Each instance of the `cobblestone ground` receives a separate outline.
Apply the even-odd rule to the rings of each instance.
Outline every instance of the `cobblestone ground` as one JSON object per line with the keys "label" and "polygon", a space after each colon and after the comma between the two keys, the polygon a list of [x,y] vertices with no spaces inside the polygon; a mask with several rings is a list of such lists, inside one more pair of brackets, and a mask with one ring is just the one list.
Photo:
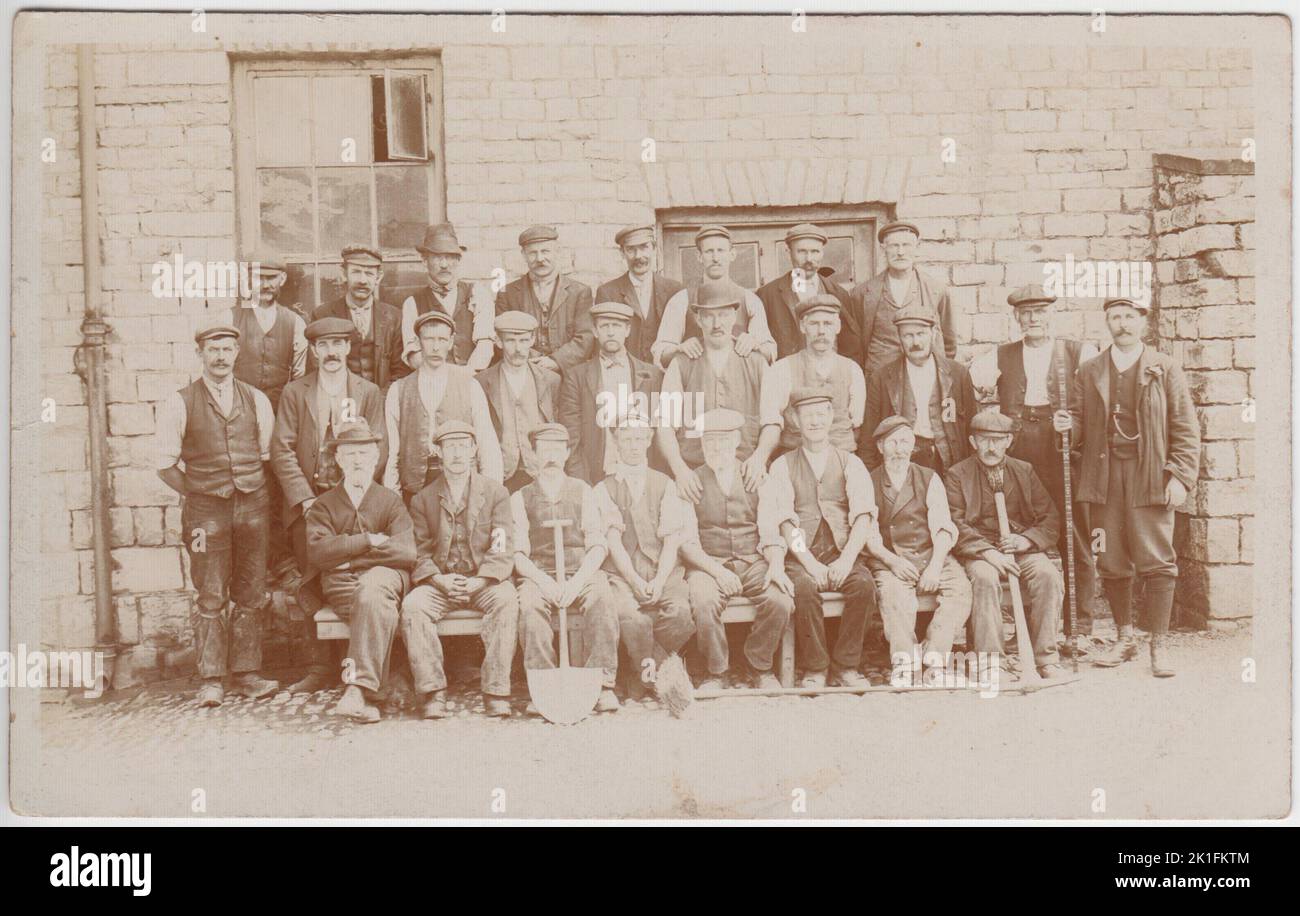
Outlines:
{"label": "cobblestone ground", "polygon": [[[41,709],[46,783],[59,791],[27,813],[190,816],[196,788],[203,790],[207,816],[264,814],[282,816],[645,817],[946,816],[1170,817],[1265,816],[1286,811],[1286,721],[1260,714],[1257,692],[1241,678],[1241,659],[1252,652],[1249,632],[1176,635],[1172,654],[1179,676],[1169,680],[1152,679],[1144,650],[1137,661],[1109,671],[1081,665],[1081,680],[1030,694],[981,699],[972,692],[925,692],[697,701],[680,720],[646,699],[564,729],[524,715],[526,690],[517,685],[513,719],[487,720],[469,671],[452,671],[452,719],[422,722],[411,708],[374,725],[357,725],[328,714],[340,691],[251,701],[231,696],[220,709],[199,709],[190,682],[167,683],[97,701],[44,704]],[[1255,778],[1213,779],[1210,774],[1252,774]],[[1105,792],[1105,812],[1095,811],[1099,789]]]}

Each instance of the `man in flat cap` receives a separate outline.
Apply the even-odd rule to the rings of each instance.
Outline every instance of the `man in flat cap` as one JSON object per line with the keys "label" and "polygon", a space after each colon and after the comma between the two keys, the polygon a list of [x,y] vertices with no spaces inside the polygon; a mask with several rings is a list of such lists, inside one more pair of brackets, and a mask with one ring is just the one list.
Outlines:
{"label": "man in flat cap", "polygon": [[753,293],[730,279],[730,267],[736,256],[729,230],[724,226],[708,225],[698,230],[695,240],[702,275],[699,281],[674,294],[666,304],[657,337],[651,348],[654,363],[667,368],[675,356],[681,354],[690,359],[699,359],[703,353],[702,332],[693,310],[703,286],[721,284],[738,303],[738,312],[732,331],[736,351],[743,359],[756,350],[770,364],[777,356],[777,346],[770,333],[762,301]]}
{"label": "man in flat cap", "polygon": [[560,381],[558,374],[531,361],[538,323],[533,316],[523,312],[514,311],[497,314],[494,327],[502,350],[502,358],[490,367],[476,374],[475,378],[486,396],[493,425],[499,440],[502,454],[504,485],[513,494],[536,477],[538,466],[529,442],[528,431],[542,424],[556,421]]}
{"label": "man in flat cap", "polygon": [[773,670],[776,654],[794,607],[794,587],[784,570],[783,551],[777,544],[760,549],[759,523],[760,503],[758,492],[745,487],[737,454],[746,418],[735,410],[716,408],[704,413],[701,424],[704,464],[698,472],[702,492],[694,512],[698,527],[698,539],[685,538],[679,552],[689,567],[686,578],[695,619],[697,643],[706,665],[706,678],[699,686],[701,690],[723,689],[730,664],[729,647],[722,615],[730,598],[742,595],[754,601],[755,616],[744,645],[746,676],[762,689],[780,688],[780,682]]}
{"label": "man in flat cap", "polygon": [[539,225],[527,228],[519,236],[519,245],[527,266],[527,273],[504,287],[496,297],[496,312],[523,311],[538,320],[534,355],[539,366],[561,374],[589,357],[592,349],[593,335],[590,313],[592,294],[587,286],[559,272],[558,232],[552,227]]}
{"label": "man in flat cap", "polygon": [[832,446],[847,451],[855,451],[864,413],[866,384],[861,368],[857,363],[835,352],[836,339],[841,325],[841,302],[834,295],[818,294],[800,301],[796,307],[803,347],[777,361],[764,375],[760,401],[760,419],[762,430],[756,452],[765,460],[774,453],[780,454],[798,447],[801,440],[794,409],[790,404],[791,390],[804,387],[824,387],[831,391],[833,412],[830,436]]}
{"label": "man in flat cap", "polygon": [[[515,528],[515,571],[520,610],[520,637],[526,669],[549,669],[558,665],[551,622],[553,612],[561,605],[581,615],[586,659],[571,659],[572,664],[603,669],[603,688],[596,708],[601,711],[615,711],[620,705],[614,690],[617,672],[619,636],[618,610],[612,598],[607,575],[601,567],[608,553],[606,534],[609,522],[594,491],[585,481],[565,475],[564,468],[568,459],[568,434],[564,425],[551,423],[539,426],[530,433],[540,467],[537,479],[512,495],[511,505]],[[558,583],[557,539],[563,552],[565,581]]]}
{"label": "man in flat cap", "polygon": [[[974,649],[985,657],[997,657],[999,666],[1004,655],[1001,603],[1002,576],[1018,574],[1025,601],[1034,659],[1019,659],[1022,670],[1032,663],[1044,678],[1061,677],[1056,637],[1064,587],[1061,573],[1045,553],[1058,542],[1060,514],[1030,463],[1007,456],[1013,435],[1014,422],[994,409],[980,411],[970,422],[972,454],[948,470],[945,477],[949,506],[959,534],[955,553],[963,562],[972,587]],[[1001,537],[995,497],[996,492],[1004,492],[1009,535]]]}
{"label": "man in flat cap", "polygon": [[612,440],[613,430],[620,415],[635,407],[648,414],[651,397],[662,387],[663,371],[632,356],[624,346],[632,326],[633,307],[620,302],[602,302],[593,307],[591,311],[598,353],[565,374],[561,383],[558,418],[569,431],[570,458],[566,473],[595,485],[612,472],[619,459],[619,452]]}
{"label": "man in flat cap", "polygon": [[612,447],[617,456],[608,475],[594,488],[608,520],[607,541],[609,553],[604,567],[618,612],[621,643],[634,667],[633,683],[654,683],[661,664],[673,653],[678,653],[696,631],[683,566],[678,562],[679,550],[684,540],[698,540],[695,516],[689,505],[680,499],[670,478],[648,466],[647,456],[654,434],[648,414],[627,413],[612,431]]}
{"label": "man in flat cap", "polygon": [[335,317],[349,320],[354,326],[351,348],[348,357],[348,369],[374,383],[385,393],[393,382],[410,372],[410,368],[403,359],[401,313],[398,308],[380,299],[380,286],[383,276],[382,257],[379,251],[367,245],[348,245],[341,253],[345,292],[342,297],[321,305],[312,312],[311,319]]}
{"label": "man in flat cap", "polygon": [[[922,674],[922,666],[944,672],[957,631],[966,624],[971,610],[972,590],[960,563],[950,554],[959,536],[950,514],[945,486],[940,475],[911,461],[915,441],[908,419],[895,415],[883,419],[872,432],[884,462],[870,473],[879,516],[880,543],[866,561],[875,579],[885,637],[888,641],[893,669],[891,683],[906,687]],[[918,647],[915,634],[919,594],[938,594],[938,605],[927,628],[924,645]]]}
{"label": "man in flat cap", "polygon": [[193,620],[198,675],[203,680],[197,697],[201,706],[220,706],[223,700],[225,675],[233,675],[234,688],[243,695],[257,699],[276,691],[278,684],[257,675],[261,664],[261,614],[271,599],[266,587],[271,500],[263,464],[269,457],[274,418],[268,396],[232,375],[239,350],[239,330],[231,324],[202,326],[194,336],[203,369],[200,377],[159,404],[155,437],[158,476],[182,498],[181,530],[190,559],[190,576],[198,593]]}
{"label": "man in flat cap", "polygon": [[413,587],[402,602],[400,628],[407,649],[414,689],[421,698],[423,718],[443,718],[449,714],[445,704],[446,677],[437,623],[451,611],[468,608],[481,615],[484,656],[480,671],[480,684],[487,716],[510,716],[511,666],[517,644],[519,605],[512,577],[514,568],[513,523],[509,494],[504,487],[475,470],[476,437],[473,426],[453,420],[440,427],[434,440],[441,457],[442,475],[416,495],[410,505],[417,559],[411,578]]}
{"label": "man in flat cap", "polygon": [[434,438],[444,423],[457,421],[474,426],[476,433],[479,467],[484,476],[498,483],[502,482],[502,462],[500,449],[483,390],[475,381],[471,370],[448,362],[454,335],[454,321],[442,310],[433,310],[417,317],[414,328],[421,347],[422,357],[419,369],[388,389],[385,407],[389,449],[384,478],[385,486],[401,493],[406,503],[433,480],[439,469],[433,446]]}
{"label": "man in flat cap", "polygon": [[236,378],[262,391],[270,399],[273,409],[277,409],[282,390],[290,380],[301,377],[305,373],[308,347],[304,320],[296,312],[277,302],[287,275],[283,261],[266,252],[258,252],[244,258],[253,279],[251,298],[243,299],[232,309],[229,323],[240,331],[240,347],[234,370]]}
{"label": "man in flat cap", "polygon": [[846,329],[841,338],[841,352],[861,363],[868,381],[882,367],[901,355],[902,349],[894,318],[900,309],[921,310],[930,315],[934,326],[941,331],[942,343],[935,341],[934,352],[952,358],[956,356],[956,336],[952,310],[945,285],[916,267],[916,251],[921,231],[911,222],[893,221],[878,230],[878,241],[884,249],[886,268],[874,277],[856,286],[851,294],[852,305],[845,318]]}
{"label": "man in flat cap", "polygon": [[[385,429],[382,394],[375,384],[348,370],[347,360],[355,327],[343,318],[323,318],[312,322],[305,331],[317,369],[285,386],[277,414],[271,445],[271,464],[283,495],[282,518],[301,578],[296,598],[305,615],[308,632],[310,666],[306,675],[289,688],[294,693],[325,689],[338,683],[338,674],[332,669],[329,644],[315,639],[313,615],[323,604],[316,568],[306,540],[306,514],[319,496],[335,487],[342,478],[330,444],[345,424],[361,417],[373,431]],[[387,454],[387,442],[378,442],[381,471]]]}
{"label": "man in flat cap", "polygon": [[859,453],[868,467],[877,467],[882,459],[870,432],[883,418],[897,414],[912,423],[917,449],[912,461],[942,473],[967,456],[967,425],[976,408],[965,365],[932,351],[933,317],[929,310],[911,306],[895,311],[896,337],[903,352],[869,377]]}
{"label": "man in flat cap", "polygon": [[[829,438],[833,412],[831,394],[827,389],[806,387],[795,390],[790,397],[803,435],[800,447],[776,459],[761,492],[759,525],[763,548],[774,547],[784,558],[785,571],[793,585],[795,602],[796,663],[804,672],[802,687],[818,688],[831,685],[864,686],[867,679],[858,671],[870,619],[876,615],[876,589],[863,555],[864,548],[876,553],[881,547],[872,479],[856,454],[833,447]],[[829,653],[824,621],[822,592],[843,591],[845,603],[835,647]]]}
{"label": "man in flat cap", "polygon": [[745,489],[754,492],[766,474],[766,460],[755,452],[760,430],[760,393],[768,362],[754,350],[742,357],[733,345],[732,330],[739,305],[730,282],[710,281],[700,288],[692,310],[703,332],[704,350],[700,358],[692,359],[683,352],[674,357],[662,382],[661,406],[679,400],[683,406],[682,417],[659,417],[656,440],[683,497],[698,504],[702,485],[694,471],[704,463],[699,429],[695,423],[704,412],[720,407],[738,411],[745,419],[738,452]]}
{"label": "man in flat cap", "polygon": [[[274,411],[278,409],[282,390],[289,381],[304,375],[307,359],[307,345],[304,320],[298,313],[278,303],[277,299],[287,276],[284,264],[268,252],[257,252],[244,257],[244,266],[250,273],[249,295],[231,309],[229,323],[240,331],[240,346],[234,369],[235,378],[266,393]],[[270,489],[272,512],[268,565],[273,580],[292,572],[292,557],[285,539],[279,511],[281,496],[274,475],[266,478]]]}
{"label": "man in flat cap", "polygon": [[[829,278],[830,268],[821,269],[828,238],[820,228],[810,223],[803,223],[788,229],[784,241],[791,264],[791,270],[759,288],[756,293],[764,306],[768,326],[776,342],[778,360],[792,355],[806,345],[799,309],[800,304],[815,298],[834,298],[846,315],[851,311],[852,301],[849,292]],[[840,345],[841,351],[850,342],[846,341]],[[836,331],[837,339],[843,329]]]}
{"label": "man in flat cap", "polygon": [[[1119,642],[1098,664],[1111,667],[1133,658],[1137,650],[1132,627],[1132,587],[1135,574],[1144,580],[1146,609],[1150,626],[1152,674],[1160,678],[1174,675],[1165,645],[1178,569],[1173,543],[1175,509],[1182,506],[1198,478],[1201,445],[1199,424],[1184,374],[1172,358],[1142,343],[1150,306],[1142,299],[1118,298],[1105,301],[1105,319],[1113,344],[1098,356],[1084,363],[1073,380],[1069,406],[1072,433],[1081,442],[1082,460],[1076,497],[1091,506],[1091,523],[1100,523],[1105,535],[1096,566],[1120,634]],[[1067,417],[1056,415],[1053,427],[1063,431]]]}
{"label": "man in flat cap", "polygon": [[651,349],[658,336],[661,321],[668,301],[683,288],[681,284],[657,271],[657,251],[654,226],[629,226],[616,233],[614,241],[629,268],[625,273],[600,285],[595,294],[596,303],[620,302],[633,308],[631,327],[626,346],[629,353],[642,362],[655,363]]}
{"label": "man in flat cap", "polygon": [[422,243],[416,246],[425,263],[429,284],[404,300],[401,310],[404,360],[413,368],[418,367],[421,358],[421,349],[414,331],[414,323],[419,316],[439,308],[453,318],[454,336],[450,361],[477,372],[487,367],[494,356],[494,303],[470,282],[458,279],[462,256],[466,249],[458,241],[454,227],[450,222],[427,227]]}
{"label": "man in flat cap", "polygon": [[[1053,335],[1055,298],[1037,284],[1017,288],[1007,298],[1022,333],[1021,339],[995,347],[972,361],[969,376],[976,399],[983,405],[996,405],[1002,414],[1016,421],[1015,438],[1008,455],[1031,463],[1065,519],[1062,436],[1053,429],[1052,415],[1069,409],[1062,401],[1060,379],[1063,372],[1067,391],[1080,365],[1097,356],[1097,348],[1090,343]],[[1082,635],[1091,635],[1096,582],[1085,504],[1075,506],[1073,546],[1076,560],[1078,624]],[[1071,538],[1062,523],[1059,551],[1064,558]],[[1065,630],[1069,634],[1068,614],[1064,614]],[[1064,567],[1068,590],[1068,563]],[[1072,479],[1077,480],[1077,465]]]}
{"label": "man in flat cap", "polygon": [[416,556],[412,522],[399,495],[375,482],[381,439],[363,418],[344,424],[331,443],[344,478],[338,485],[320,496],[306,513],[307,545],[321,573],[323,595],[339,616],[350,623],[350,636],[344,680],[347,686],[333,713],[366,723],[380,719],[377,702],[399,621],[400,602],[409,587]]}

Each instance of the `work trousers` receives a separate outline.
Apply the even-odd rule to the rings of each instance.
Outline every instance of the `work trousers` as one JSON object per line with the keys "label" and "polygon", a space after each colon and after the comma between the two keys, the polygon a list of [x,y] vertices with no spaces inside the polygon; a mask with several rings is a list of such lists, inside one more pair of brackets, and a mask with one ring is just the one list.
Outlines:
{"label": "work trousers", "polygon": [[658,601],[643,603],[634,593],[631,585],[620,576],[611,573],[608,577],[612,599],[617,609],[620,639],[625,652],[642,676],[647,669],[646,660],[653,659],[653,672],[672,653],[679,651],[696,631],[691,607],[690,596],[683,568],[677,567],[669,576]]}
{"label": "work trousers", "polygon": [[400,571],[388,567],[376,566],[359,573],[349,570],[330,571],[322,574],[322,587],[325,598],[340,618],[348,621],[350,626],[348,653],[349,667],[345,661],[345,682],[359,686],[372,692],[378,692],[387,672],[389,658],[399,619],[399,609],[407,580]]}
{"label": "work trousers", "polygon": [[[949,554],[941,567],[937,605],[927,629],[922,656],[932,651],[946,656],[951,650],[957,633],[970,617],[972,597],[971,586],[959,562]],[[885,634],[892,658],[913,658],[916,645],[915,627],[918,610],[918,593],[915,585],[909,585],[885,568],[873,572]]]}
{"label": "work trousers", "polygon": [[[834,651],[828,653],[823,610],[823,599],[816,583],[794,555],[786,554],[785,569],[794,586],[794,604],[796,665],[806,673],[824,672],[833,663],[839,670],[856,669],[861,661],[869,618],[877,615],[877,597],[874,579],[862,556],[856,557],[849,575],[841,588],[845,601]],[[810,551],[821,563],[829,564],[840,554],[823,522]]]}
{"label": "work trousers", "polygon": [[[570,665],[603,669],[603,686],[612,689],[616,680],[619,638],[619,620],[606,573],[596,569],[566,613],[581,615],[585,658],[579,658],[571,651]],[[554,669],[558,663],[551,620],[558,610],[546,601],[537,585],[531,580],[522,577],[516,584],[520,610],[520,643],[524,653],[525,669]]]}
{"label": "work trousers", "polygon": [[[775,656],[794,608],[794,599],[773,585],[764,587],[768,566],[763,558],[751,562],[735,559],[720,561],[729,570],[737,575],[741,582],[741,595],[751,600],[755,607],[755,617],[745,641],[744,652],[746,661],[752,671],[760,674],[772,671]],[[728,602],[712,575],[702,570],[692,569],[685,575],[696,628],[696,641],[711,676],[722,676],[729,669],[729,648],[722,616]]]}
{"label": "work trousers", "polygon": [[183,499],[181,534],[190,558],[190,575],[197,593],[194,620],[196,663],[200,677],[211,678],[256,671],[261,665],[261,614],[270,600],[266,587],[271,502],[265,485],[250,494],[237,490],[228,498],[192,492]]}
{"label": "work trousers", "polygon": [[[1064,584],[1061,574],[1044,552],[1017,554],[1015,558],[1021,570],[1019,579],[1036,666],[1058,663],[1056,636]],[[1004,654],[1001,576],[994,567],[983,559],[976,558],[966,562],[965,567],[972,589],[972,618],[974,629],[974,647],[977,652]],[[1022,666],[1028,664],[1028,660],[1021,659]]]}
{"label": "work trousers", "polygon": [[518,635],[519,615],[518,595],[512,581],[488,583],[468,596],[468,600],[454,600],[433,584],[420,585],[407,594],[401,605],[400,628],[407,650],[414,688],[417,693],[428,693],[445,689],[447,685],[443,654],[436,624],[452,611],[468,609],[482,615],[481,638],[486,649],[480,671],[481,690],[487,696],[507,698],[511,695],[510,673]]}

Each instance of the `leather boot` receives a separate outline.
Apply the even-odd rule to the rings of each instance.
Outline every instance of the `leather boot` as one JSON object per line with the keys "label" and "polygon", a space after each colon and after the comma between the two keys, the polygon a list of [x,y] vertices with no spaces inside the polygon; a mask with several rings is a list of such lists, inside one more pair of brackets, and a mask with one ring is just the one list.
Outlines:
{"label": "leather boot", "polygon": [[338,680],[332,673],[329,667],[313,665],[302,678],[294,682],[288,689],[291,694],[313,693],[337,686]]}
{"label": "leather boot", "polygon": [[1093,658],[1093,665],[1107,668],[1116,667],[1125,662],[1135,658],[1137,650],[1133,627],[1129,624],[1121,626],[1119,638],[1111,648]]}
{"label": "leather boot", "polygon": [[1168,659],[1167,634],[1152,634],[1150,648],[1152,675],[1159,678],[1166,678],[1175,676],[1176,672],[1172,667]]}

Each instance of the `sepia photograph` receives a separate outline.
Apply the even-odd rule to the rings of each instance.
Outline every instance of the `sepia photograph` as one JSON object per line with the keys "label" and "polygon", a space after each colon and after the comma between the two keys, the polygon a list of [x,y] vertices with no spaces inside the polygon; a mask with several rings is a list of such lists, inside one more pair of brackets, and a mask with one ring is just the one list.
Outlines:
{"label": "sepia photograph", "polygon": [[23,11],[13,14],[8,639],[0,659],[9,707],[8,807],[15,818],[763,821],[1206,821],[1287,819],[1292,809],[1292,21],[1284,14],[823,14],[813,8],[664,14],[649,7],[621,12]]}

